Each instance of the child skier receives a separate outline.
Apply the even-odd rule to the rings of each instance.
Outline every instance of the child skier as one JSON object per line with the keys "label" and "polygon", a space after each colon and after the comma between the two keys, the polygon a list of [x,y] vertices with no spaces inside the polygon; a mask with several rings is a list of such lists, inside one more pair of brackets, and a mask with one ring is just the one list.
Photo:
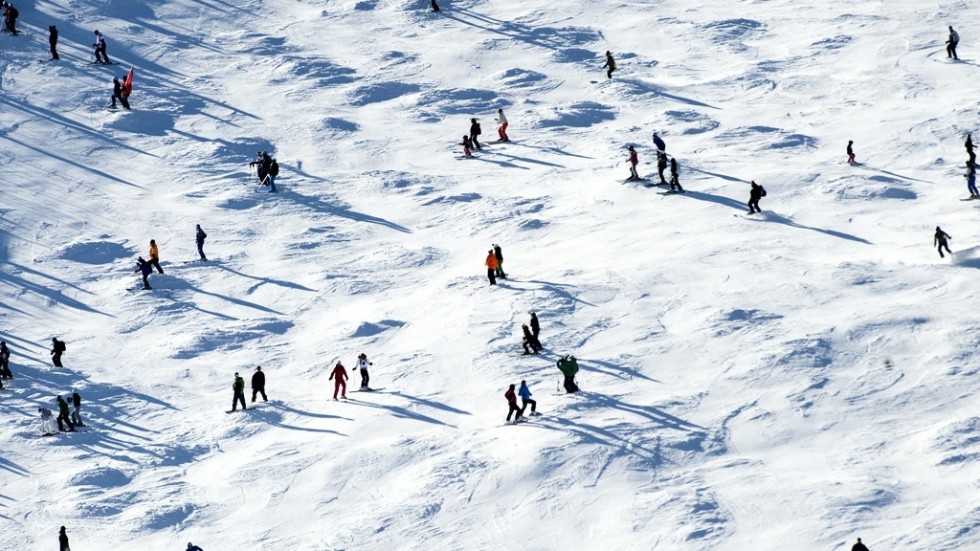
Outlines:
{"label": "child skier", "polygon": [[670,161],[670,171],[671,175],[670,184],[670,191],[675,192],[675,191],[683,194],[684,190],[679,183],[678,170],[676,159],[672,157]]}
{"label": "child skier", "polygon": [[630,176],[626,181],[634,181],[640,179],[636,170],[636,166],[638,163],[638,155],[633,145],[628,146],[629,156],[628,161],[627,161],[630,165]]}
{"label": "child skier", "polygon": [[472,157],[471,151],[472,147],[472,141],[468,135],[464,135],[462,138],[462,142],[459,144],[463,146],[463,157],[468,158]]}

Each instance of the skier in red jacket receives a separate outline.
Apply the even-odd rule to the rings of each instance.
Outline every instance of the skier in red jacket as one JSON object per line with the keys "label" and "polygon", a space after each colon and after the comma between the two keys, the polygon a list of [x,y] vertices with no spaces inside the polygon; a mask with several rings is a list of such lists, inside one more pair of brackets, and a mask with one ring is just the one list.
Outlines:
{"label": "skier in red jacket", "polygon": [[515,424],[522,420],[522,408],[517,405],[517,398],[515,390],[515,385],[511,384],[504,395],[508,402],[509,408],[508,414],[506,420],[509,424],[511,420],[511,415],[516,412],[516,415],[514,419]]}
{"label": "skier in red jacket", "polygon": [[342,364],[339,361],[334,368],[328,380],[333,379],[335,380],[335,388],[333,397],[333,401],[338,399],[338,391],[342,392],[340,397],[346,399],[346,381],[348,377],[346,370]]}

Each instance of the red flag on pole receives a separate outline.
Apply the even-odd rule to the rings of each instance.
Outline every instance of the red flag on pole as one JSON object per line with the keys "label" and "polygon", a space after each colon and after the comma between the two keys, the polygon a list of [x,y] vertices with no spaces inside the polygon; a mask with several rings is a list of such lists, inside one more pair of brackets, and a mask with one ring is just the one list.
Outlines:
{"label": "red flag on pole", "polygon": [[134,67],[131,68],[123,83],[123,89],[127,96],[131,95],[133,87],[134,73]]}

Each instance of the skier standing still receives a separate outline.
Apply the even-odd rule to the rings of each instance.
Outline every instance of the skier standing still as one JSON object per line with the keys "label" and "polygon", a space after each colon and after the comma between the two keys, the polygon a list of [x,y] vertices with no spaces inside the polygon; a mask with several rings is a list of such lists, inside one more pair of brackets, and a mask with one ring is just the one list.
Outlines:
{"label": "skier standing still", "polygon": [[261,394],[264,403],[268,400],[264,389],[266,381],[264,372],[262,370],[261,366],[257,366],[256,370],[251,379],[252,396],[251,401],[254,405],[258,394]]}
{"label": "skier standing still", "polygon": [[659,150],[657,153],[658,162],[657,160],[658,173],[660,178],[660,185],[666,185],[667,181],[664,175],[664,170],[668,167],[667,157],[665,153]]}
{"label": "skier standing still", "polygon": [[498,108],[498,115],[496,121],[499,124],[498,131],[499,142],[506,142],[510,141],[506,131],[508,127],[508,121],[504,113],[502,108]]}
{"label": "skier standing still", "polygon": [[207,235],[203,230],[199,224],[196,227],[196,233],[195,240],[200,257],[200,260],[207,261],[207,259],[203,250],[203,246]]}
{"label": "skier standing still", "polygon": [[638,161],[638,155],[633,145],[628,146],[629,156],[628,161],[627,161],[630,165],[630,176],[626,181],[631,181],[638,180],[639,178],[636,168]]}
{"label": "skier standing still", "polygon": [[517,398],[514,384],[510,384],[508,389],[504,395],[508,403],[508,412],[506,420],[509,424],[511,420],[511,415],[516,413],[513,423],[515,424],[521,421],[522,417],[522,409],[517,404]]}
{"label": "skier standing still", "polygon": [[148,282],[148,277],[152,272],[152,267],[149,262],[145,261],[142,257],[138,257],[136,270],[133,271],[141,273],[143,285],[142,290],[149,290],[152,288]]}
{"label": "skier standing still", "polygon": [[489,250],[485,261],[485,265],[487,268],[487,276],[491,285],[496,285],[496,279],[495,274],[498,266],[498,262],[495,255],[493,249]]}
{"label": "skier standing still", "polygon": [[149,263],[151,266],[155,267],[160,274],[164,273],[160,265],[159,260],[159,251],[154,239],[150,239],[149,254],[150,258]]}
{"label": "skier standing still", "polygon": [[949,248],[948,244],[948,240],[953,239],[938,226],[934,235],[934,246],[937,246],[940,257],[944,258],[943,251],[944,247],[948,253],[952,254]]}
{"label": "skier standing still", "polygon": [[105,38],[99,30],[95,30],[96,41],[93,45],[96,60],[95,63],[107,64],[111,64],[106,52],[106,47],[107,49]]}
{"label": "skier standing still", "polygon": [[59,533],[59,551],[70,551],[69,544],[69,540],[67,535],[65,526],[61,526]]}
{"label": "skier standing still", "polygon": [[538,319],[535,312],[530,312],[530,326],[532,334],[536,340],[538,339],[540,331],[540,327]]}
{"label": "skier standing still", "polygon": [[9,361],[10,353],[9,349],[4,341],[0,341],[0,377],[8,379],[13,379],[12,373],[9,367]]}
{"label": "skier standing still", "polygon": [[495,257],[497,261],[497,265],[495,273],[496,277],[506,280],[507,276],[503,269],[503,263],[504,259],[502,253],[502,248],[497,244],[493,244],[492,246]]}
{"label": "skier standing still", "polygon": [[65,431],[64,424],[68,424],[68,428],[67,432],[75,432],[75,425],[71,419],[68,404],[61,396],[57,396],[56,399],[58,407],[59,413],[57,420],[59,431]]}
{"label": "skier standing still", "polygon": [[59,60],[59,56],[57,52],[57,44],[59,36],[58,30],[55,25],[49,25],[49,44],[51,56],[51,60]]}
{"label": "skier standing still", "polygon": [[348,377],[346,370],[341,362],[337,362],[328,380],[335,380],[335,388],[333,398],[334,401],[338,400],[338,392],[341,392],[341,398],[346,399],[346,381]]}
{"label": "skier standing still", "polygon": [[361,353],[358,357],[356,367],[359,371],[361,376],[361,390],[370,390],[369,385],[370,376],[368,369],[373,363],[369,361],[365,353]]}
{"label": "skier standing still", "polygon": [[976,185],[976,165],[972,162],[967,162],[967,172],[965,176],[967,179],[968,190],[970,194],[970,199],[976,199],[980,198],[980,192],[978,192]]}
{"label": "skier standing still", "polygon": [[247,410],[244,392],[245,382],[238,372],[235,371],[233,385],[233,406],[231,411],[236,411],[238,402],[240,402],[243,410]]}
{"label": "skier standing still", "polygon": [[974,151],[974,145],[972,141],[972,135],[968,132],[964,145],[969,157],[969,162],[975,164],[976,160],[976,155]]}
{"label": "skier standing still", "polygon": [[479,123],[476,118],[471,118],[471,123],[470,132],[469,136],[473,147],[478,150],[483,149],[478,140],[478,138],[482,132],[481,127]]}

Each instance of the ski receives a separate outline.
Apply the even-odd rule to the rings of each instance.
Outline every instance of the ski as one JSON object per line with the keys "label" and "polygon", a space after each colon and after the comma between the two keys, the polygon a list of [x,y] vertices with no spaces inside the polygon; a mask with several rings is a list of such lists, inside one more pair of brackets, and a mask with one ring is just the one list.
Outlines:
{"label": "ski", "polygon": [[382,390],[386,387],[381,387],[379,388],[361,388],[353,390],[353,392],[377,392]]}

